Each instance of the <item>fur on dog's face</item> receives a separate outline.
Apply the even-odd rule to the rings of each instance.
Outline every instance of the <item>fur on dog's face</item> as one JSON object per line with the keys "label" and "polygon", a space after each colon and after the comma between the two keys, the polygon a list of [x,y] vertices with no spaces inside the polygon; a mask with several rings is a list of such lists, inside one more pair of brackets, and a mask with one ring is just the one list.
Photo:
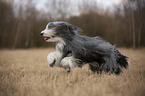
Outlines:
{"label": "fur on dog's face", "polygon": [[69,38],[70,37],[71,38],[74,34],[75,36],[77,32],[82,30],[74,25],[70,24],[66,22],[62,22],[60,21],[58,22],[51,22],[46,25],[46,29],[41,32],[41,35],[45,37],[44,40],[48,42],[63,42],[64,38]]}

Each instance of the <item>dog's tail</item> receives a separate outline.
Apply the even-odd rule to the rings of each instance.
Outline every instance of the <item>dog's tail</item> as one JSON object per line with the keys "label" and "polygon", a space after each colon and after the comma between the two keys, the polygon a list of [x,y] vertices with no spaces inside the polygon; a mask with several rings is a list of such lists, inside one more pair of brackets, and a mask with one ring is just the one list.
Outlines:
{"label": "dog's tail", "polygon": [[116,60],[117,62],[121,67],[128,68],[130,64],[129,63],[127,59],[129,57],[127,57],[122,54],[116,49],[115,51],[117,59]]}

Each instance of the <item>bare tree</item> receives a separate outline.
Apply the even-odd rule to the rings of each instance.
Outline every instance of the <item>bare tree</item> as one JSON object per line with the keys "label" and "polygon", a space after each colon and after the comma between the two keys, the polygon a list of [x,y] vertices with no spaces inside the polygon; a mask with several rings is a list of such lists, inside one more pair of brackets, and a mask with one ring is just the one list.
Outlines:
{"label": "bare tree", "polygon": [[12,43],[12,40],[9,40],[12,38],[8,38],[9,34],[10,36],[11,34],[12,27],[10,21],[11,23],[14,19],[14,15],[12,6],[13,2],[11,1],[12,2],[8,2],[4,0],[0,0],[0,47],[3,48],[4,48],[9,45],[6,44],[11,43]]}
{"label": "bare tree", "polygon": [[19,11],[17,19],[17,25],[18,23],[16,33],[15,32],[15,37],[14,41],[12,49],[13,48],[14,50],[17,46],[18,41],[20,34],[21,29],[23,20],[21,19],[23,19],[22,16],[22,12],[23,10],[21,5],[19,8]]}
{"label": "bare tree", "polygon": [[132,18],[128,20],[131,21],[127,24],[130,24],[131,28],[132,36],[132,42],[133,48],[136,48],[141,46],[141,42],[142,38],[143,28],[144,22],[145,22],[143,18],[144,16],[144,14],[143,14],[145,10],[145,0],[128,0],[124,3],[126,3],[125,5],[125,9],[128,10],[125,14],[126,14],[126,17],[128,13],[129,15],[130,18]]}

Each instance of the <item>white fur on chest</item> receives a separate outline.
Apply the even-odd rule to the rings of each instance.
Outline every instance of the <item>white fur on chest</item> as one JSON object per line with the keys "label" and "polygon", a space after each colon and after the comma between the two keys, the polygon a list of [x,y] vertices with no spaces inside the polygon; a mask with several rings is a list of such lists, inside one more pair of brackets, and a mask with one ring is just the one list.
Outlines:
{"label": "white fur on chest", "polygon": [[63,52],[63,51],[65,44],[66,43],[61,42],[59,43],[57,43],[56,46],[56,51],[58,51]]}

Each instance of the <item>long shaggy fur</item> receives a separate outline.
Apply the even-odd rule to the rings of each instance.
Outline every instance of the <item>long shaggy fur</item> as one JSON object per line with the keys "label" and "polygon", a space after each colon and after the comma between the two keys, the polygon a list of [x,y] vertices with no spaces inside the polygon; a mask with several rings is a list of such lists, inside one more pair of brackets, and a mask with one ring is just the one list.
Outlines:
{"label": "long shaggy fur", "polygon": [[127,61],[127,57],[120,53],[115,46],[106,41],[99,37],[89,37],[84,35],[80,35],[79,31],[83,31],[81,29],[71,24],[64,22],[53,22],[54,28],[54,35],[61,38],[64,42],[64,46],[62,50],[63,56],[62,54],[62,58],[64,58],[68,56],[68,54],[71,54],[76,60],[76,62],[80,61],[78,62],[80,63],[76,63],[78,67],[82,67],[85,64],[89,64],[91,71],[99,73],[103,73],[101,72],[103,71],[107,73],[112,73],[119,74],[123,71],[119,68],[121,67],[128,68],[129,65]]}
{"label": "long shaggy fur", "polygon": [[[118,64],[123,67],[127,68],[128,66],[127,57],[123,55],[117,50],[115,46],[111,45],[110,43],[105,41],[99,37],[92,38],[92,37],[85,36],[77,34],[76,34],[73,36],[69,37],[69,39],[65,38],[66,45],[63,51],[67,53],[66,54],[69,52],[71,52],[74,57],[81,60],[81,61],[89,64],[90,68],[93,72],[101,73],[104,69],[105,72],[109,72],[113,73],[114,72],[116,74],[120,74],[122,72],[118,65]],[[83,63],[77,66],[82,66]]]}

